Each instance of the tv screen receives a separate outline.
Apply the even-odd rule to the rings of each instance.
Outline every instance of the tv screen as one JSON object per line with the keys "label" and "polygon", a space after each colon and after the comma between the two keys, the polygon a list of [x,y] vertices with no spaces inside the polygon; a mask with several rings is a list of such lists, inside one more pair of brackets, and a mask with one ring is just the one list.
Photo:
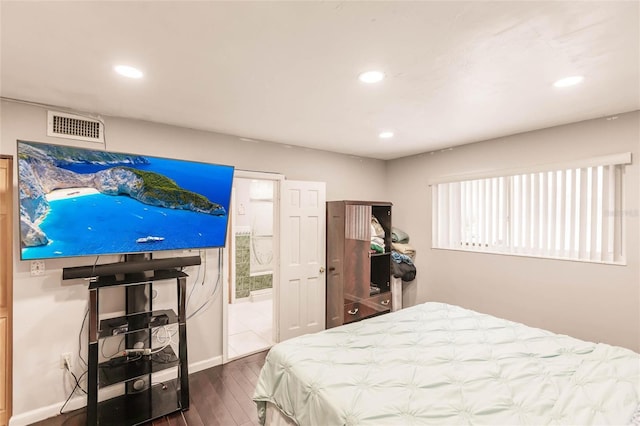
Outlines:
{"label": "tv screen", "polygon": [[170,250],[222,247],[225,243],[234,167],[230,166],[72,147],[23,141],[18,141],[18,158],[21,259],[26,260],[146,252]]}

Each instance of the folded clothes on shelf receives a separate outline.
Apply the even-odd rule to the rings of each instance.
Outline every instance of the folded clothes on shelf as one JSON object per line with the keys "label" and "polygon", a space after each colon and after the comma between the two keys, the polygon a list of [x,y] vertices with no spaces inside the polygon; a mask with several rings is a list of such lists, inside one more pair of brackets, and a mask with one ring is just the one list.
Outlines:
{"label": "folded clothes on shelf", "polygon": [[372,237],[374,236],[379,237],[384,239],[386,235],[384,229],[378,220],[375,216],[371,216],[371,233]]}
{"label": "folded clothes on shelf", "polygon": [[403,263],[403,262],[408,264],[413,265],[413,261],[412,261],[411,257],[408,256],[404,254],[398,252],[394,250],[391,254],[392,260],[397,263]]}
{"label": "folded clothes on shelf", "polygon": [[413,259],[415,258],[416,251],[415,250],[412,246],[408,244],[396,243],[392,243],[392,249],[399,253],[406,255]]}
{"label": "folded clothes on shelf", "polygon": [[393,227],[392,228],[392,242],[403,243],[409,243],[410,238],[408,234],[405,232],[397,228]]}

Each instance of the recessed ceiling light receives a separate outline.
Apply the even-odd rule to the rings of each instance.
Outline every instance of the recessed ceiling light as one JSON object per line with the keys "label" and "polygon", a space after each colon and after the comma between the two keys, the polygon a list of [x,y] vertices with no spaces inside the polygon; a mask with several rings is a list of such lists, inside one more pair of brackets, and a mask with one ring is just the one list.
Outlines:
{"label": "recessed ceiling light", "polygon": [[373,71],[369,71],[361,73],[358,78],[362,82],[370,84],[375,83],[382,81],[385,77],[385,75],[383,72],[379,71],[371,70]]}
{"label": "recessed ceiling light", "polygon": [[559,80],[554,83],[554,87],[558,87],[559,88],[571,86],[581,83],[584,79],[584,77],[582,76],[570,76],[572,77],[567,77]]}
{"label": "recessed ceiling light", "polygon": [[388,139],[393,137],[394,135],[394,133],[390,131],[384,131],[380,133],[379,134],[379,138],[384,139]]}
{"label": "recessed ceiling light", "polygon": [[138,79],[143,77],[143,72],[138,69],[130,66],[122,65],[118,65],[114,67],[114,69],[117,73],[123,76],[130,78]]}

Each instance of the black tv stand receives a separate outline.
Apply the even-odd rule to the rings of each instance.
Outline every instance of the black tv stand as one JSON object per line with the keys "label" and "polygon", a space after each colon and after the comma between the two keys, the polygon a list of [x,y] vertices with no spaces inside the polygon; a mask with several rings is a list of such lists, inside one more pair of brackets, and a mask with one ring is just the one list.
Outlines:
{"label": "black tv stand", "polygon": [[[189,394],[186,325],[186,282],[187,274],[176,269],[155,269],[151,271],[131,272],[124,274],[94,276],[89,286],[89,316],[87,425],[138,425],[177,411],[189,409]],[[124,286],[126,290],[126,315],[114,318],[99,319],[99,290],[115,286]],[[176,279],[177,293],[177,313],[170,309],[153,311],[152,298],[144,296],[153,294],[154,282]],[[125,349],[145,350],[152,353],[136,353],[121,356],[100,362],[99,355],[99,344],[104,339],[124,337]],[[155,328],[177,323],[179,339],[177,355],[170,344],[161,350],[152,347],[152,333]],[[117,384],[124,384],[124,393],[112,398],[99,401],[99,390]],[[177,367],[176,378],[155,382],[152,377],[158,372]],[[138,347],[141,341],[144,348]]]}

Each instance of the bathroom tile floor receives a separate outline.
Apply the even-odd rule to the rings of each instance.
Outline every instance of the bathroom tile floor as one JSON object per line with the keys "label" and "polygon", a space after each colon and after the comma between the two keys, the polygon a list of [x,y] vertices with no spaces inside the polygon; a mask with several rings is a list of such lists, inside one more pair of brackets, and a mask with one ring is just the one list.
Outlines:
{"label": "bathroom tile floor", "polygon": [[228,305],[228,358],[233,359],[268,349],[274,344],[272,337],[272,323],[273,317],[272,310],[272,299],[257,302],[241,301]]}

